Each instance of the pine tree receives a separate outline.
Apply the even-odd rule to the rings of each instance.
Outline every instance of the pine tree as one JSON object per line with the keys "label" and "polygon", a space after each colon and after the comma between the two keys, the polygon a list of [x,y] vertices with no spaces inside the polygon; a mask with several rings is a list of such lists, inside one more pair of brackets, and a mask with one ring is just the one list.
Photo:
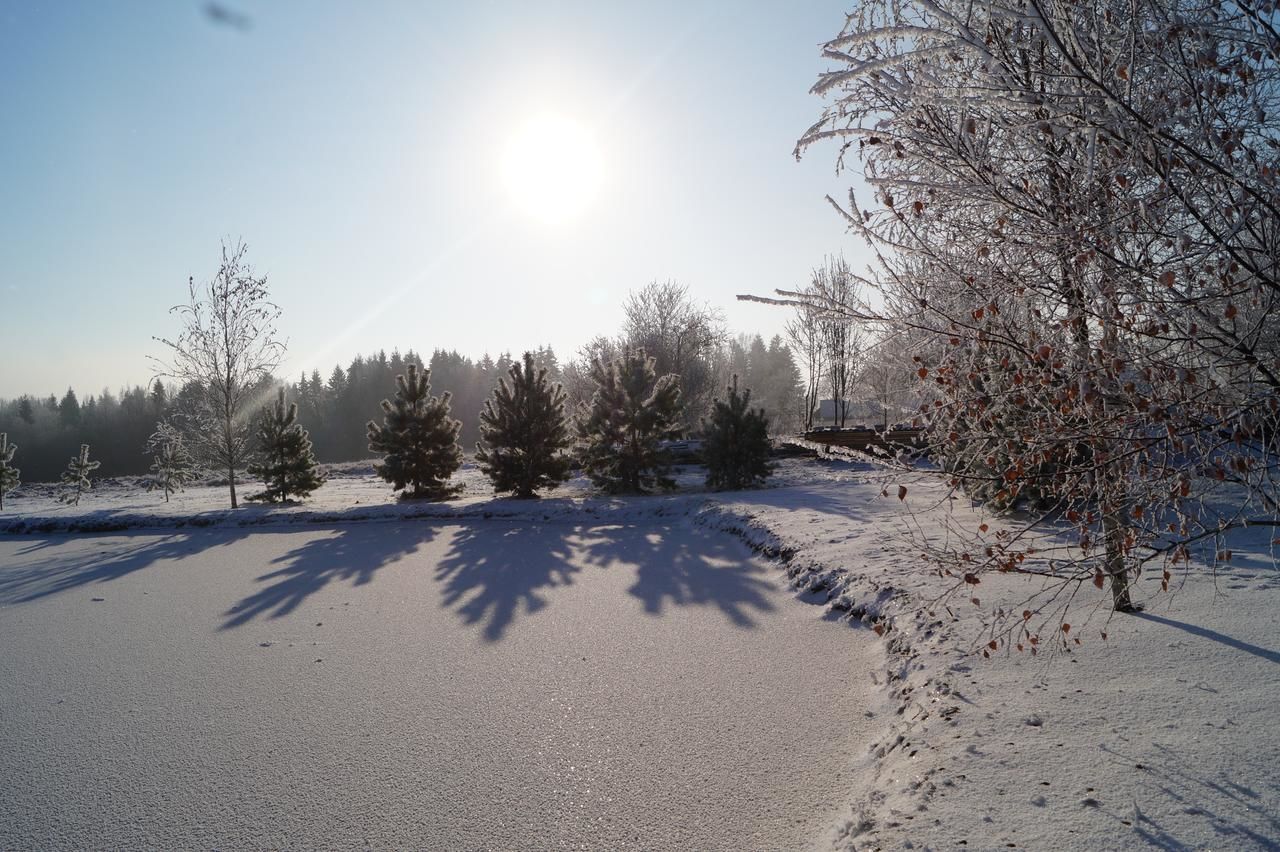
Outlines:
{"label": "pine tree", "polygon": [[60,423],[65,427],[75,427],[81,424],[81,406],[73,389],[69,387],[61,402],[57,406]]}
{"label": "pine tree", "polygon": [[89,444],[81,444],[79,454],[71,458],[67,468],[61,476],[61,481],[69,487],[60,497],[60,501],[73,505],[77,505],[84,491],[90,489],[92,485],[89,474],[100,466],[100,462],[89,460]]}
{"label": "pine tree", "polygon": [[671,489],[676,483],[667,475],[671,463],[662,442],[679,436],[682,407],[678,377],[674,375],[656,376],[655,361],[641,349],[628,352],[606,366],[598,359],[592,363],[592,378],[596,386],[592,401],[582,405],[578,425],[578,436],[583,446],[583,468],[595,485],[610,493],[644,493],[654,488]]}
{"label": "pine tree", "polygon": [[251,499],[284,502],[292,495],[304,498],[322,485],[325,479],[316,462],[308,432],[297,422],[298,407],[296,403],[286,403],[284,387],[278,390],[277,403],[264,407],[258,420],[257,435],[260,452],[259,458],[247,468],[249,473],[263,480],[266,490]]}
{"label": "pine tree", "polygon": [[181,490],[185,484],[193,479],[196,473],[193,460],[186,446],[180,430],[169,422],[162,421],[157,423],[156,429],[149,438],[144,452],[152,455],[151,474],[147,481],[147,491],[160,489],[164,491],[165,501],[169,501],[171,493]]}
{"label": "pine tree", "polygon": [[563,452],[571,443],[568,421],[565,414],[566,395],[561,385],[549,383],[546,367],[535,368],[533,353],[525,352],[522,363],[513,363],[508,370],[508,378],[501,379],[479,416],[482,442],[477,444],[477,459],[483,472],[491,478],[496,492],[514,492],[517,498],[533,498],[538,488],[554,488],[570,477],[571,460]]}
{"label": "pine tree", "polygon": [[762,485],[772,471],[774,466],[769,462],[770,446],[768,435],[768,421],[762,408],[754,410],[750,408],[751,390],[747,389],[739,394],[738,378],[735,374],[727,390],[727,400],[715,402],[709,423],[704,422],[705,440],[705,455],[708,472],[706,483],[708,487],[719,490],[735,490]]}
{"label": "pine tree", "polygon": [[17,449],[17,445],[9,443],[7,433],[0,432],[0,510],[3,510],[3,499],[5,494],[14,489],[20,484],[20,471],[11,465]]}
{"label": "pine tree", "polygon": [[451,395],[447,392],[438,398],[430,395],[430,370],[423,370],[418,363],[409,363],[406,375],[396,375],[397,390],[394,402],[384,399],[381,404],[385,419],[382,425],[369,420],[367,427],[370,451],[386,455],[375,471],[398,490],[412,488],[403,495],[410,498],[446,499],[461,491],[461,486],[448,485],[447,481],[461,463],[463,452],[457,440],[461,422],[449,416]]}

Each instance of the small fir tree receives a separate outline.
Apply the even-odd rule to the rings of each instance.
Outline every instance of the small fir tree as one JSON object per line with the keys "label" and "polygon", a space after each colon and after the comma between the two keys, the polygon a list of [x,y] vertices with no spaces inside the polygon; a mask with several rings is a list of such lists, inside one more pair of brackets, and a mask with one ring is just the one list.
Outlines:
{"label": "small fir tree", "polygon": [[292,495],[304,498],[322,485],[325,479],[314,456],[308,432],[297,422],[297,403],[286,403],[285,390],[280,387],[275,405],[264,406],[258,421],[257,434],[260,453],[258,460],[248,466],[249,473],[263,480],[266,490],[251,499],[284,502]]}
{"label": "small fir tree", "polygon": [[151,475],[147,480],[147,491],[163,490],[166,502],[170,500],[170,494],[180,490],[195,477],[195,467],[180,430],[170,422],[160,421],[148,441],[144,452],[152,455]]}
{"label": "small fir tree", "polygon": [[0,510],[3,510],[3,500],[5,494],[15,489],[20,483],[20,471],[12,464],[18,445],[9,443],[7,433],[0,431]]}
{"label": "small fir tree", "polygon": [[462,486],[448,484],[448,480],[461,464],[463,452],[457,438],[462,424],[449,416],[451,395],[447,392],[438,398],[430,394],[430,370],[423,370],[419,364],[409,363],[405,375],[396,375],[397,391],[394,401],[384,399],[381,403],[384,416],[382,426],[370,420],[367,425],[370,451],[386,454],[383,461],[374,468],[384,480],[392,483],[396,491],[406,489],[404,496],[410,498],[446,499],[457,494]]}
{"label": "small fir tree", "polygon": [[769,461],[770,445],[768,434],[768,421],[763,409],[750,409],[751,390],[747,389],[740,393],[738,389],[738,378],[735,374],[727,390],[727,400],[715,402],[709,423],[704,421],[705,441],[705,456],[708,472],[706,483],[708,487],[718,490],[737,490],[762,485],[774,468]]}
{"label": "small fir tree", "polygon": [[508,370],[508,378],[500,379],[480,416],[481,442],[477,444],[476,458],[482,471],[491,479],[496,492],[513,492],[517,498],[533,498],[539,488],[554,488],[569,478],[571,462],[565,451],[571,442],[569,424],[565,414],[566,394],[561,385],[550,383],[545,367],[535,367],[533,353],[525,352],[522,363],[513,363]]}
{"label": "small fir tree", "polygon": [[677,375],[656,376],[655,361],[641,349],[628,352],[607,366],[597,359],[592,366],[592,378],[596,386],[592,400],[580,409],[578,436],[582,446],[583,468],[596,486],[610,493],[645,493],[655,488],[670,489],[676,484],[668,475],[670,460],[662,441],[680,436],[679,424],[682,413],[681,394]]}
{"label": "small fir tree", "polygon": [[67,490],[59,497],[62,502],[73,505],[77,505],[84,491],[89,490],[92,486],[90,474],[100,466],[100,462],[89,460],[89,444],[81,444],[79,454],[71,458],[67,468],[61,476],[61,481],[68,486]]}

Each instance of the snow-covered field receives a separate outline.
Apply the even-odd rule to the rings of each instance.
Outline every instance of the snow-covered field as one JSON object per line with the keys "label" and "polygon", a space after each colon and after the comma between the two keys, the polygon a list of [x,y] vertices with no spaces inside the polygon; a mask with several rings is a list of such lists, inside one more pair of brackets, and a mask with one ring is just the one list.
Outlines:
{"label": "snow-covered field", "polygon": [[[43,600],[79,594],[105,597],[120,580],[110,569],[63,590],[59,578],[94,564],[91,552],[72,560],[51,555],[70,545],[61,531],[183,528],[183,536],[218,536],[234,529],[239,542],[309,532],[291,525],[381,520],[398,529],[414,518],[437,519],[422,528],[499,519],[542,528],[616,526],[702,530],[707,544],[730,532],[778,561],[807,599],[828,600],[830,616],[851,621],[852,647],[873,652],[850,674],[846,659],[824,660],[808,677],[851,677],[876,694],[858,723],[832,716],[818,737],[842,759],[843,807],[813,839],[823,848],[1280,849],[1280,578],[1263,535],[1215,575],[1195,568],[1176,578],[1172,593],[1159,593],[1159,576],[1138,581],[1146,614],[1110,617],[1091,585],[1073,605],[1073,634],[1084,641],[1052,654],[983,656],[983,613],[1018,605],[1040,581],[1008,574],[983,579],[980,604],[932,605],[949,587],[928,572],[901,534],[905,525],[922,535],[942,535],[941,491],[931,473],[888,474],[863,463],[784,460],[770,489],[711,495],[698,489],[699,471],[686,470],[676,495],[621,499],[594,496],[580,479],[550,498],[529,502],[492,498],[474,469],[463,471],[464,497],[446,504],[396,503],[386,485],[351,465],[303,505],[225,510],[225,489],[200,486],[170,501],[126,486],[102,488],[75,508],[61,506],[37,486],[6,502],[0,530],[26,534],[0,539],[6,554],[29,547],[19,565],[8,555],[0,572],[0,632]],[[63,638],[43,675],[52,683],[73,670],[80,627],[53,621],[41,627]],[[519,606],[552,612],[573,583],[548,583]],[[140,610],[108,627],[145,645],[152,633]],[[339,588],[361,583],[359,565],[327,578]],[[889,483],[909,485],[906,501],[880,495]],[[777,735],[800,720],[760,719]],[[5,678],[16,678],[12,644],[6,644]],[[866,741],[849,752],[847,735],[855,726]],[[110,719],[127,740],[129,714]],[[708,805],[701,816],[713,824],[724,817]],[[645,570],[661,572],[670,560],[652,559]],[[816,619],[821,609],[799,606],[806,619]],[[193,574],[190,582],[204,588],[214,581]],[[637,846],[664,846],[657,834]],[[736,848],[771,848],[744,839]],[[812,660],[796,659],[796,667],[810,672]],[[673,607],[652,614],[661,624]],[[679,594],[698,600],[688,583]],[[291,845],[277,837],[264,845]]]}

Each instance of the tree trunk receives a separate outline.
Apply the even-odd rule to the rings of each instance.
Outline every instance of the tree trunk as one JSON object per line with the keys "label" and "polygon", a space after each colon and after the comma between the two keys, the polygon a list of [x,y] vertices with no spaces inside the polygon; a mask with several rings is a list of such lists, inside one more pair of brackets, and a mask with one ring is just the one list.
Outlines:
{"label": "tree trunk", "polygon": [[238,506],[236,491],[235,472],[234,466],[229,465],[229,487],[231,506],[235,510]]}
{"label": "tree trunk", "polygon": [[1105,553],[1105,572],[1110,580],[1114,610],[1118,612],[1133,612],[1137,610],[1130,597],[1124,546],[1124,526],[1121,516],[1124,507],[1109,503],[1105,503],[1101,506]]}

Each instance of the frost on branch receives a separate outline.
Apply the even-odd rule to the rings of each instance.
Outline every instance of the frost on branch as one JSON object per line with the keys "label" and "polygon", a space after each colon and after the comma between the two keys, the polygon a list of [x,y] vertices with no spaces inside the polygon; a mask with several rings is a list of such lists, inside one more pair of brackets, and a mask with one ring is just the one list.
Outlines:
{"label": "frost on branch", "polygon": [[231,246],[224,242],[218,273],[201,289],[188,279],[188,302],[170,309],[181,319],[182,329],[174,339],[155,338],[169,349],[167,359],[157,359],[159,374],[181,383],[180,405],[189,449],[204,467],[227,474],[231,507],[237,507],[236,480],[252,453],[249,412],[268,398],[271,372],[278,366],[286,346],[277,336],[275,325],[281,311],[270,300],[265,277],[257,277],[245,260],[247,248],[242,242]]}
{"label": "frost on branch", "polygon": [[148,490],[162,490],[167,503],[172,493],[179,491],[194,478],[196,473],[193,459],[188,451],[181,431],[172,422],[160,421],[149,438],[144,451],[152,456],[151,472],[146,485]]}
{"label": "frost on branch", "polygon": [[2,510],[4,495],[17,488],[20,483],[20,470],[12,465],[18,446],[9,442],[7,433],[0,432],[0,510]]}
{"label": "frost on branch", "polygon": [[89,475],[100,466],[100,462],[89,459],[89,444],[81,444],[78,455],[71,457],[67,468],[61,476],[61,480],[66,487],[59,498],[62,502],[77,506],[84,491],[88,490],[93,486]]}
{"label": "frost on branch", "polygon": [[[1152,562],[1166,572],[1195,558],[1215,562],[1233,532],[1249,524],[1277,525],[1276,450],[1280,426],[1280,337],[1275,308],[1280,292],[1280,198],[1277,194],[1277,37],[1268,13],[1251,7],[1185,0],[1137,3],[1117,15],[1109,3],[1054,0],[1023,7],[988,2],[867,0],[823,51],[833,66],[813,87],[829,104],[798,144],[797,153],[828,139],[839,143],[838,164],[861,170],[872,197],[834,205],[874,251],[876,263],[866,282],[879,296],[856,314],[911,339],[930,450],[957,489],[996,508],[1024,510],[1023,527],[1047,523],[1073,539],[1073,555],[1048,562],[1020,534],[998,539],[968,531],[929,551],[962,590],[988,570],[1044,573],[1046,594],[1027,611],[1099,585],[1110,588],[1114,609],[1131,609],[1130,579]],[[778,300],[817,311],[841,311],[831,299],[784,291]]]}

